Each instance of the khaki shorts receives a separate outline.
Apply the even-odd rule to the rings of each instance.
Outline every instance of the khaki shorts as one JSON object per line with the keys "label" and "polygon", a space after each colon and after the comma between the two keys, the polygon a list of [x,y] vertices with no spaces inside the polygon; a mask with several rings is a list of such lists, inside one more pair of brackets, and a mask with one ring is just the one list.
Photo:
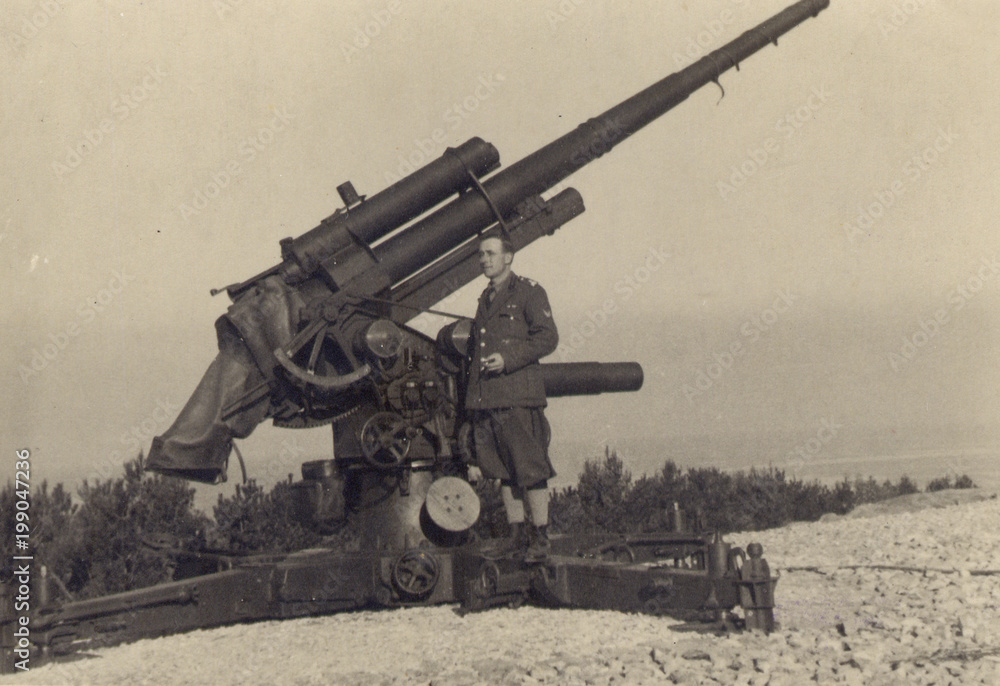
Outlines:
{"label": "khaki shorts", "polygon": [[505,408],[477,411],[473,418],[473,446],[477,462],[485,477],[499,479],[522,488],[529,488],[556,475],[547,454],[551,432],[542,407]]}

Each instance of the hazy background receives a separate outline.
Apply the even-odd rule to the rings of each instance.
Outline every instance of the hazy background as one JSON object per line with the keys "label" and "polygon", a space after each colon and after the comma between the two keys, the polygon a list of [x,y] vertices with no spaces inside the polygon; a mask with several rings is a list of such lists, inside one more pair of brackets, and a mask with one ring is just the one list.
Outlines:
{"label": "hazy background", "polygon": [[[637,476],[671,459],[685,466],[777,465],[805,478],[929,476],[968,471],[978,482],[1000,487],[997,384],[1000,277],[996,236],[1000,3],[833,1],[833,6],[721,78],[727,95],[711,85],[568,180],[583,193],[588,212],[517,256],[514,269],[544,283],[565,345],[553,359],[641,361],[647,380],[640,393],[551,402],[557,485],[573,483],[583,462],[615,446]],[[347,179],[369,196],[393,182],[406,158],[420,163],[477,134],[497,146],[505,166],[790,5],[788,1],[309,2],[51,2],[8,0],[0,24],[0,141],[3,377],[1,479],[12,478],[15,449],[31,448],[34,482],[108,477],[170,424],[216,353],[213,323],[229,303],[208,290],[247,278],[279,261],[278,239],[304,233],[341,204],[334,187]],[[332,450],[329,427],[294,432],[263,426],[241,444],[251,475],[268,485]],[[440,307],[470,315],[483,283],[476,281]],[[202,488],[202,504],[233,487]]]}

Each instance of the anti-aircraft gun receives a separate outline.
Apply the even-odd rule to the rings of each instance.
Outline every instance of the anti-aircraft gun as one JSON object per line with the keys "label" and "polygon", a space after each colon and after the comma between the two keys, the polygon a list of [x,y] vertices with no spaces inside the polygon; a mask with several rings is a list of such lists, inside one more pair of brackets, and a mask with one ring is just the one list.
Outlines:
{"label": "anti-aircraft gun", "polygon": [[[768,628],[774,582],[757,548],[733,549],[718,536],[686,532],[679,522],[672,533],[598,540],[558,540],[548,561],[530,566],[517,558],[489,559],[465,533],[480,514],[476,495],[463,479],[469,450],[462,398],[470,320],[449,323],[434,340],[406,324],[478,275],[477,238],[489,230],[507,236],[518,251],[584,212],[580,194],[569,188],[547,200],[542,194],[727,71],[829,5],[829,0],[801,0],[738,38],[502,170],[496,148],[475,137],[370,198],[359,196],[349,182],[337,188],[345,206],[299,237],[280,240],[282,262],[248,280],[224,288],[233,303],[216,324],[219,353],[174,424],[153,442],[146,468],[162,473],[214,484],[224,480],[233,439],[246,437],[265,418],[284,428],[333,424],[334,458],[304,463],[295,490],[300,518],[322,529],[353,515],[361,520],[361,549],[348,553],[325,550],[225,561],[225,571],[114,596],[43,609],[33,625],[32,640],[54,652],[239,621],[322,613],[365,607],[460,601],[469,609],[529,601],[565,606],[677,613],[720,612],[742,604],[749,624]],[[638,363],[540,364],[548,397],[638,390],[643,380]]]}

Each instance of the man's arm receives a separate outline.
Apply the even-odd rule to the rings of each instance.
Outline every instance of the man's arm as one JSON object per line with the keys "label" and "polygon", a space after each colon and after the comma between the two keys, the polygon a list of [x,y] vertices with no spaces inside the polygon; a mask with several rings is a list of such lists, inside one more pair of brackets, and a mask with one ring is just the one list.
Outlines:
{"label": "man's arm", "polygon": [[524,305],[523,312],[528,329],[527,341],[513,341],[503,355],[505,372],[511,373],[539,360],[554,351],[558,344],[558,333],[545,290],[538,284],[532,286]]}

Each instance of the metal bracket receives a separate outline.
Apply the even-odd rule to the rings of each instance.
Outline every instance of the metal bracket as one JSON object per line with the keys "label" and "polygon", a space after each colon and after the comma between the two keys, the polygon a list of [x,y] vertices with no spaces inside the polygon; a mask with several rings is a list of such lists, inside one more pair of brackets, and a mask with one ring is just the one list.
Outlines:
{"label": "metal bracket", "polygon": [[[450,147],[445,154],[450,154],[461,162],[469,177],[472,185],[486,201],[491,211],[498,222],[503,239],[510,242],[511,238],[509,228],[507,224],[494,201],[490,196],[478,178],[461,157],[456,154]],[[477,235],[481,236],[483,232],[479,231]]]}

